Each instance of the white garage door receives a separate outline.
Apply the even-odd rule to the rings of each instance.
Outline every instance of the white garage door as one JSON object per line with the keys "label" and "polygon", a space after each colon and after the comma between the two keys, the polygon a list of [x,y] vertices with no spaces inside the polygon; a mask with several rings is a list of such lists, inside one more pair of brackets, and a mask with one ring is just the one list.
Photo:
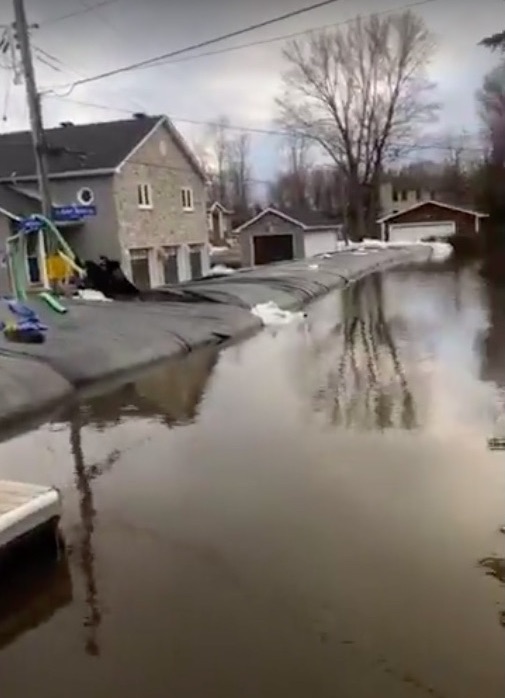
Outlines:
{"label": "white garage door", "polygon": [[335,251],[337,248],[337,234],[334,230],[328,231],[310,232],[305,234],[305,257],[312,257],[316,255]]}
{"label": "white garage door", "polygon": [[413,224],[391,224],[389,227],[389,238],[391,242],[418,242],[424,239],[432,237],[449,237],[455,234],[455,222],[432,222],[434,223],[423,224],[419,223]]}

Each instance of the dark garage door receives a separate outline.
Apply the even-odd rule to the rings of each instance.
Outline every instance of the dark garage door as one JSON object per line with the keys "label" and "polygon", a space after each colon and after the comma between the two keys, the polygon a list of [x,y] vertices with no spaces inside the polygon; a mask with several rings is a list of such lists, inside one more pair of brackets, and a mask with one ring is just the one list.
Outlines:
{"label": "dark garage door", "polygon": [[289,234],[283,235],[259,236],[253,237],[254,251],[254,264],[259,265],[293,259],[294,255],[293,250],[293,236]]}

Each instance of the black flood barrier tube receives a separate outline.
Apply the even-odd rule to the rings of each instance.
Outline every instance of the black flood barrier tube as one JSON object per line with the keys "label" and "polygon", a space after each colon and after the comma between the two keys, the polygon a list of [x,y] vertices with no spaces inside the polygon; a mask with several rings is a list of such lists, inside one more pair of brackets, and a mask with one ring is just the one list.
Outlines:
{"label": "black flood barrier tube", "polygon": [[[249,336],[261,328],[261,321],[249,311],[258,304],[273,301],[282,309],[300,309],[317,298],[371,273],[402,265],[428,262],[431,251],[429,247],[410,245],[404,248],[370,250],[366,252],[343,251],[332,255],[238,271],[225,277],[209,277],[132,296],[130,300],[103,302],[72,299],[64,301],[69,312],[57,315],[39,298],[30,299],[30,305],[48,328],[46,340],[42,345],[13,344],[0,337],[0,430],[33,416],[42,414],[77,396],[77,391],[114,379],[128,378],[132,373],[207,345],[217,345]],[[128,287],[118,276],[118,283],[125,291]]]}

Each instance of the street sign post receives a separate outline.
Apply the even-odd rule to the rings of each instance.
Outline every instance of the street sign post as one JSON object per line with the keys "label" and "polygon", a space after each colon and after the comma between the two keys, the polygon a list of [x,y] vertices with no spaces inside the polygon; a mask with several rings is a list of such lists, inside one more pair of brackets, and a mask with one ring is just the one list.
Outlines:
{"label": "street sign post", "polygon": [[36,232],[42,229],[44,224],[41,220],[34,218],[27,218],[21,219],[18,223],[18,230],[25,233],[29,233]]}
{"label": "street sign post", "polygon": [[73,205],[59,206],[53,206],[52,213],[53,220],[57,222],[78,221],[82,220],[84,218],[95,216],[97,215],[97,209],[95,205],[91,205],[71,204]]}

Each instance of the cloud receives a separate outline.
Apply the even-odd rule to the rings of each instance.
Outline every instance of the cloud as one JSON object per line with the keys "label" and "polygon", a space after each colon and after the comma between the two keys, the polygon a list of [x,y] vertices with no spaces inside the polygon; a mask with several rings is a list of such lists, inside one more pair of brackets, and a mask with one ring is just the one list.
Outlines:
{"label": "cloud", "polygon": [[[38,53],[35,63],[39,82],[43,87],[66,84],[83,76],[93,75],[214,36],[308,4],[308,0],[257,0],[254,4],[229,0],[186,0],[177,4],[160,0],[114,0],[94,11],[84,12],[85,8],[100,0],[25,0],[29,17],[41,22],[41,28],[32,32],[33,44],[53,56],[53,69],[42,63]],[[275,115],[274,99],[280,88],[280,78],[284,65],[281,53],[282,41],[123,74],[77,87],[68,96],[68,101],[47,96],[44,100],[44,116],[48,127],[62,120],[86,121],[118,118],[137,111],[164,113],[176,118],[215,122],[222,113],[238,126],[267,128],[272,126]],[[476,12],[473,0],[448,0],[423,5],[416,8],[438,36],[439,46],[429,73],[439,86],[439,96],[444,105],[440,127],[444,131],[476,128],[474,94],[484,74],[497,58],[476,45],[479,40],[505,22],[502,0],[485,0],[486,12]],[[346,21],[357,15],[406,5],[403,0],[341,0],[330,7],[218,45],[218,49],[273,37],[327,24]],[[277,159],[278,138],[254,136],[252,140],[258,177],[266,177]],[[7,102],[7,120],[1,125],[4,130],[28,127],[28,120],[23,87],[12,87]],[[203,137],[206,128],[176,121],[178,128],[193,142]],[[0,24],[11,21],[11,10],[4,4],[0,10]],[[9,73],[0,71],[0,88],[5,92]],[[82,12],[59,22],[58,16]],[[84,102],[98,104],[102,107],[85,106]]]}

